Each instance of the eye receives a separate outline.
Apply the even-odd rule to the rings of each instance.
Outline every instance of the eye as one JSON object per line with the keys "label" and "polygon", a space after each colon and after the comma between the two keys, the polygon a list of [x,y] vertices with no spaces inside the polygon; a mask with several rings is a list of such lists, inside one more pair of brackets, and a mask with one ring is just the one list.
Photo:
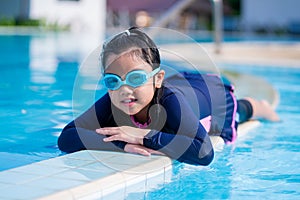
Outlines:
{"label": "eye", "polygon": [[117,85],[119,81],[118,80],[117,78],[109,77],[111,78],[106,78],[105,80],[105,84],[111,87],[113,87]]}
{"label": "eye", "polygon": [[137,73],[133,73],[135,74],[131,74],[128,78],[128,81],[131,83],[136,84],[140,84],[144,82],[146,77],[145,76],[144,74]]}

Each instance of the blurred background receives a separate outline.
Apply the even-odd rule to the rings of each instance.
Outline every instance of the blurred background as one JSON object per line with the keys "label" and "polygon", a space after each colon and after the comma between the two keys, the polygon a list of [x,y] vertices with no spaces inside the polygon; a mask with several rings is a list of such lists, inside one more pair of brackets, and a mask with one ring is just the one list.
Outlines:
{"label": "blurred background", "polygon": [[[37,27],[42,30],[81,32],[95,33],[102,37],[102,33],[110,34],[119,30],[123,30],[131,26],[148,27],[148,26],[165,27],[179,30],[185,33],[193,35],[204,33],[208,34],[216,28],[214,21],[214,11],[221,10],[222,16],[221,25],[221,30],[227,33],[240,33],[264,34],[280,36],[287,35],[296,36],[300,36],[300,14],[299,10],[300,4],[300,0],[190,0],[121,0],[42,0],[0,0],[0,27]],[[216,4],[221,4],[221,8],[214,8]]]}

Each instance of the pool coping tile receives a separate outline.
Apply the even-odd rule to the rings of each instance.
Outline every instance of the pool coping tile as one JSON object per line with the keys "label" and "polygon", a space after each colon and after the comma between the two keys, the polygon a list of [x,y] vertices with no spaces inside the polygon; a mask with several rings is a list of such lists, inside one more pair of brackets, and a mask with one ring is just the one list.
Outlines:
{"label": "pool coping tile", "polygon": [[[132,191],[131,185],[142,185],[141,190],[145,190],[153,177],[159,177],[159,181],[156,185],[164,183],[166,170],[171,174],[172,164],[172,160],[165,156],[154,156],[146,157],[140,155],[116,152],[103,151],[85,150],[51,159],[12,169],[0,172],[0,188],[3,192],[0,197],[7,199],[44,199],[42,200],[55,199],[110,199],[112,196],[124,199],[127,191]],[[20,194],[11,191],[19,189],[24,192]],[[31,191],[39,190],[39,192],[31,192]],[[23,195],[26,191],[29,195]],[[152,184],[154,188],[156,184]]]}

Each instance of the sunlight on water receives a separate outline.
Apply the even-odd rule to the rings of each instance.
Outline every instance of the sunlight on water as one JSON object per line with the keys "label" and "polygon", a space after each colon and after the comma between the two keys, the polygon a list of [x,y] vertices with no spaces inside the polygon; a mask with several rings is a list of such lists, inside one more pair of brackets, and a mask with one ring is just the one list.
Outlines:
{"label": "sunlight on water", "polygon": [[208,167],[196,167],[178,163],[174,168],[171,183],[166,183],[156,190],[145,193],[141,193],[129,194],[128,199],[236,199],[298,199],[300,194],[300,136],[299,132],[300,128],[300,108],[299,104],[300,100],[300,69],[291,69],[277,68],[250,66],[226,66],[226,69],[247,73],[266,78],[279,91],[281,99],[277,110],[282,120],[278,123],[263,122],[261,126],[256,129],[249,132],[247,136],[239,140],[233,146],[226,146],[222,152],[217,153],[214,162]]}
{"label": "sunlight on water", "polygon": [[[74,78],[76,75],[80,60],[66,59],[68,62],[61,60],[62,57],[55,52],[56,45],[56,41],[55,37],[31,36],[0,36],[1,45],[5,45],[0,50],[0,72],[1,76],[0,83],[0,118],[1,122],[0,133],[0,157],[2,161],[0,166],[0,170],[7,169],[58,156],[61,153],[56,146],[57,137],[64,125],[72,119],[72,91]],[[75,58],[76,56],[70,57]]]}

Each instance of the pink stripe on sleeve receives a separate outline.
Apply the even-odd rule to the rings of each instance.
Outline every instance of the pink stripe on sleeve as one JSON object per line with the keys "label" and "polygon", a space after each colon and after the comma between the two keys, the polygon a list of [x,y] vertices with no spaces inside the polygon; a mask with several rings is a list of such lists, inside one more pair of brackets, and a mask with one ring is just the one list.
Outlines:
{"label": "pink stripe on sleeve", "polygon": [[232,132],[232,141],[227,141],[226,144],[231,144],[235,142],[237,138],[237,131],[235,127],[235,122],[236,124],[235,118],[236,120],[237,105],[237,101],[233,93],[234,92],[230,92],[230,94],[232,97],[234,104],[234,108],[233,113],[231,126]]}

